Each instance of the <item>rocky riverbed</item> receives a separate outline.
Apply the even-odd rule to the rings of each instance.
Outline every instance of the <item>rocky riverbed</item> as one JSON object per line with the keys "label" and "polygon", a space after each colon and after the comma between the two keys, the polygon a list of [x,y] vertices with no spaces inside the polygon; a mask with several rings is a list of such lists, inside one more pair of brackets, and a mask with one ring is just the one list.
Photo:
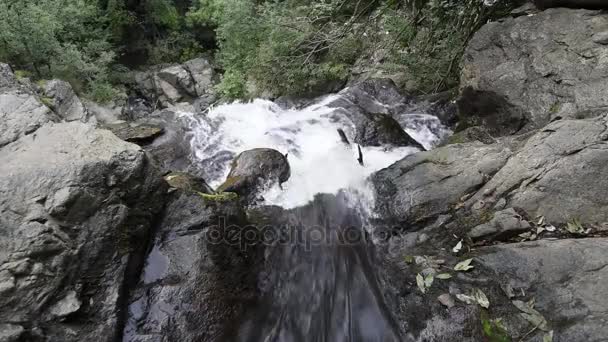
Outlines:
{"label": "rocky riverbed", "polygon": [[[608,333],[608,200],[608,106],[607,102],[608,14],[600,11],[558,8],[541,11],[529,8],[481,28],[466,46],[460,89],[450,94],[416,97],[400,93],[389,79],[363,80],[338,93],[315,99],[282,99],[211,107],[216,72],[207,60],[199,59],[178,65],[160,67],[137,76],[140,97],[129,100],[123,108],[106,108],[80,100],[68,84],[57,79],[40,85],[18,77],[7,64],[0,65],[0,341],[259,341],[265,336],[278,341],[341,340],[374,341],[604,341]],[[313,226],[338,227],[329,237],[356,227],[355,244],[346,245],[339,239],[307,249],[300,245],[269,243],[268,236],[284,236],[286,225],[304,233]],[[357,146],[361,148],[362,167],[357,161]],[[237,120],[245,114],[256,120]],[[341,128],[349,144],[335,130]]]}

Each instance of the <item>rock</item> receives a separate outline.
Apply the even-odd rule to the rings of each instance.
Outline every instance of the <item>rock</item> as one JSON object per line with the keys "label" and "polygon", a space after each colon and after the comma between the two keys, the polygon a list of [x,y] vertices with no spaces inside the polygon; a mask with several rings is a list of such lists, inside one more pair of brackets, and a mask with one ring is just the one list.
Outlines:
{"label": "rock", "polygon": [[49,108],[39,101],[36,96],[21,90],[13,90],[0,93],[0,147],[4,146],[16,140],[20,137],[33,133],[39,128],[46,123],[55,120],[52,112]]}
{"label": "rock", "polygon": [[395,118],[406,108],[408,99],[399,93],[393,82],[387,79],[374,79],[357,84],[342,91],[335,98],[331,98],[325,106],[336,109],[331,114],[333,120],[343,123],[344,129],[352,142],[365,146],[379,146],[383,145],[404,146],[411,146],[424,149],[424,147],[406,133]]}
{"label": "rock", "polygon": [[[170,194],[164,216],[159,223],[160,229],[151,252],[148,256],[141,278],[130,299],[129,312],[130,317],[125,329],[123,342],[172,340],[188,342],[201,341],[220,341],[233,327],[229,325],[237,321],[245,308],[255,297],[256,269],[260,256],[255,247],[255,239],[245,244],[245,230],[248,226],[244,211],[237,199],[217,202],[212,195],[204,197],[180,186]],[[251,230],[255,238],[255,230]]]}
{"label": "rock", "polygon": [[209,61],[203,58],[199,58],[187,62],[181,65],[160,66],[150,71],[137,73],[135,79],[139,92],[152,103],[158,103],[165,108],[180,102],[192,101],[198,97],[203,97],[214,96],[213,86],[217,80],[214,70]]}
{"label": "rock", "polygon": [[565,120],[553,122],[527,140],[525,144],[504,166],[501,170],[470,199],[466,203],[467,207],[472,207],[481,202],[483,208],[491,205],[499,198],[507,198],[508,206],[523,208],[533,217],[544,216],[551,224],[564,224],[578,217],[582,223],[599,223],[608,222],[608,207],[604,200],[605,191],[608,187],[608,170],[605,166],[608,162],[608,140],[607,127],[608,115],[596,118],[580,120]]}
{"label": "rock", "polygon": [[[151,114],[146,118],[139,122],[162,128],[163,133],[143,148],[149,153],[164,174],[173,171],[185,171],[200,176],[205,176],[200,174],[200,169],[193,166],[191,160],[191,136],[192,132],[189,129],[191,122],[189,117],[181,115],[177,112],[172,110],[161,110]],[[228,160],[232,159],[231,155]]]}
{"label": "rock", "polygon": [[211,92],[215,82],[215,72],[213,67],[207,59],[203,58],[197,58],[184,63],[185,68],[188,70],[194,82],[194,88],[197,96],[201,97]]}
{"label": "rock", "polygon": [[225,182],[218,188],[218,192],[234,192],[244,197],[250,201],[255,199],[261,190],[268,187],[286,182],[290,176],[290,167],[286,156],[275,150],[271,149],[258,148],[242,152],[234,159],[230,172]]}
{"label": "rock", "polygon": [[153,112],[153,108],[149,101],[145,99],[131,96],[127,100],[127,102],[122,109],[122,116],[126,119],[130,121],[135,121],[146,117]]}
{"label": "rock", "polygon": [[544,11],[532,16],[520,16],[486,24],[473,36],[464,53],[461,81],[462,88],[471,87],[476,91],[472,94],[482,98],[489,93],[510,104],[501,107],[503,112],[485,114],[489,117],[505,117],[509,111],[519,120],[521,113],[537,127],[542,127],[552,120],[559,117],[566,118],[573,117],[576,113],[587,110],[599,114],[608,108],[608,99],[605,95],[608,90],[608,66],[603,61],[608,59],[608,46],[596,43],[593,38],[596,34],[608,31],[608,14],[584,10],[572,10],[561,8],[555,8]]}
{"label": "rock", "polygon": [[474,240],[484,239],[499,240],[507,239],[529,230],[533,227],[519,214],[512,208],[507,209],[496,212],[493,217],[489,222],[474,227],[467,235]]}
{"label": "rock", "polygon": [[17,80],[14,74],[12,69],[9,65],[4,63],[0,63],[0,90],[3,89],[7,88],[12,87],[17,84]]}
{"label": "rock", "polygon": [[183,190],[201,194],[215,194],[215,191],[206,183],[204,179],[182,172],[172,172],[164,177],[170,187]]}
{"label": "rock", "polygon": [[17,342],[21,340],[22,333],[26,330],[22,326],[13,324],[0,324],[0,342]]}
{"label": "rock", "polygon": [[457,132],[451,136],[449,136],[445,142],[447,144],[473,142],[477,141],[486,144],[492,144],[498,141],[491,135],[488,132],[483,126],[474,126],[465,129],[461,131]]}
{"label": "rock", "polygon": [[457,101],[458,111],[458,115],[460,119],[458,126],[461,127],[481,126],[492,136],[502,136],[514,134],[521,130],[528,121],[524,113],[516,107],[512,105],[502,96],[490,91],[483,91],[475,90],[471,87],[465,87]]}
{"label": "rock", "polygon": [[604,32],[599,32],[593,35],[592,38],[593,42],[603,45],[608,45],[608,31],[602,31]]}
{"label": "rock", "polygon": [[602,341],[608,333],[608,327],[605,323],[608,318],[605,304],[608,297],[608,284],[604,281],[608,275],[608,256],[605,252],[608,247],[608,239],[603,238],[587,239],[549,241],[545,240],[514,244],[500,245],[480,249],[481,256],[474,260],[492,270],[497,280],[502,282],[503,286],[512,288],[515,294],[525,293],[526,297],[521,300],[535,299],[535,308],[547,319],[550,330],[554,330],[554,342],[577,341]]}
{"label": "rock", "polygon": [[38,97],[34,95],[32,91],[19,83],[12,70],[7,64],[0,63],[0,148],[16,140],[20,137],[32,133],[46,123],[57,119],[53,114],[51,110],[40,101]]}
{"label": "rock", "polygon": [[[0,298],[0,323],[20,322],[27,329],[26,334],[40,336],[35,340],[48,341],[80,341],[84,340],[113,341],[122,320],[121,316],[126,277],[137,269],[137,260],[147,247],[146,241],[153,218],[161,209],[166,188],[159,174],[139,147],[122,141],[108,131],[100,130],[79,122],[48,124],[0,150],[0,238],[0,282],[3,292]],[[77,310],[78,320],[68,319]],[[64,317],[67,321],[57,321],[57,316]]]}
{"label": "rock", "polygon": [[450,145],[430,151],[413,154],[383,170],[376,172],[371,178],[376,194],[376,206],[380,216],[396,223],[407,223],[413,229],[416,222],[423,223],[449,211],[451,207],[462,201],[463,196],[474,193],[481,187],[497,172],[501,169],[511,155],[511,150],[505,145],[484,145],[479,143]]}
{"label": "rock", "polygon": [[456,101],[454,101],[457,95],[457,89],[450,90],[435,94],[420,96],[416,98],[406,112],[411,113],[424,113],[432,115],[436,117],[447,127],[454,127],[458,121]]}
{"label": "rock", "polygon": [[44,83],[44,96],[49,99],[49,105],[57,115],[66,121],[79,121],[86,122],[89,115],[87,108],[83,104],[75,93],[71,85],[67,82],[59,80],[52,80]]}
{"label": "rock", "polygon": [[103,127],[113,132],[116,136],[125,141],[135,143],[141,145],[145,145],[150,143],[163,133],[163,128],[157,125],[140,122],[123,122],[121,123],[117,123],[104,125]]}

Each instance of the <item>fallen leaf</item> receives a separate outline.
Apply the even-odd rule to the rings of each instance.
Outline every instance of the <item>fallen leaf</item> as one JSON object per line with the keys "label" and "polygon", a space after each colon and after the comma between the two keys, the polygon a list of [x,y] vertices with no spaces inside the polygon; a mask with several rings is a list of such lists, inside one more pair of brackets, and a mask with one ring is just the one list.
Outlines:
{"label": "fallen leaf", "polygon": [[543,342],[552,342],[553,340],[554,334],[553,330],[551,331],[550,331],[543,336]]}
{"label": "fallen leaf", "polygon": [[512,303],[521,311],[520,315],[535,327],[540,329],[544,331],[548,331],[547,328],[547,322],[541,313],[534,309],[534,299],[527,303],[519,300],[512,301]]}
{"label": "fallen leaf", "polygon": [[443,305],[449,308],[452,308],[455,304],[455,303],[453,299],[450,295],[446,293],[447,294],[443,294],[438,297],[438,301]]}
{"label": "fallen leaf", "polygon": [[421,274],[417,274],[416,278],[416,282],[418,287],[423,294],[426,293],[426,289],[424,279],[422,275]]}
{"label": "fallen leaf", "polygon": [[461,301],[469,305],[477,304],[476,303],[475,297],[467,295],[463,294],[456,294],[456,298]]}
{"label": "fallen leaf", "polygon": [[457,253],[461,250],[463,245],[462,244],[462,240],[460,240],[452,249],[453,253]]}
{"label": "fallen leaf", "polygon": [[540,216],[539,221],[538,219],[537,225],[540,226],[544,225],[545,221],[545,217],[544,216]]}
{"label": "fallen leaf", "polygon": [[556,231],[556,227],[552,225],[546,225],[545,227],[546,231],[551,232],[552,232]]}
{"label": "fallen leaf", "polygon": [[475,267],[470,265],[473,260],[474,259],[467,259],[463,261],[458,263],[454,268],[455,271],[467,271],[474,268]]}
{"label": "fallen leaf", "polygon": [[488,307],[489,309],[490,304],[489,300],[485,294],[482,290],[476,288],[476,289],[473,290],[473,294],[476,302],[482,307],[487,309]]}
{"label": "fallen leaf", "polygon": [[435,276],[435,277],[442,280],[446,280],[452,278],[452,275],[448,273],[442,273]]}
{"label": "fallen leaf", "polygon": [[431,286],[434,280],[434,278],[433,274],[428,274],[424,279],[424,285],[426,289],[429,289]]}

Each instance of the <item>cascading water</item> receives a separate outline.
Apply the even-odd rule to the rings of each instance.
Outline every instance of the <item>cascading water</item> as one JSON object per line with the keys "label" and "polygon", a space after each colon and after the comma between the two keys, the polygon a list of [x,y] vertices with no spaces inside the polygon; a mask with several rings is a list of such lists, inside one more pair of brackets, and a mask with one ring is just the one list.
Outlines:
{"label": "cascading water", "polygon": [[[193,132],[192,147],[195,157],[212,185],[217,186],[225,179],[233,156],[245,150],[259,147],[273,148],[287,155],[292,170],[290,179],[280,187],[276,186],[266,190],[263,196],[266,204],[282,206],[285,210],[281,216],[273,219],[282,232],[294,228],[303,239],[274,241],[267,248],[267,264],[259,285],[263,298],[246,316],[234,339],[241,341],[275,341],[279,342],[302,341],[399,341],[397,330],[385,308],[373,268],[373,259],[365,237],[364,227],[373,207],[373,197],[366,179],[370,174],[395,162],[416,151],[413,147],[363,147],[364,167],[356,162],[357,146],[345,146],[336,131],[341,128],[352,138],[355,129],[345,113],[326,105],[337,98],[340,94],[329,96],[315,104],[302,109],[284,109],[272,102],[263,100],[218,106],[202,116],[189,115]],[[406,132],[426,148],[432,147],[449,132],[434,116],[406,113],[395,116]]]}
{"label": "cascading water", "polygon": [[[287,154],[291,169],[291,178],[285,183],[268,188],[262,193],[263,203],[253,210],[282,207],[272,211],[271,229],[275,238],[265,241],[265,261],[258,278],[259,300],[250,306],[238,326],[227,333],[229,340],[248,342],[373,341],[383,342],[401,341],[400,335],[386,307],[374,269],[373,244],[368,240],[366,229],[374,207],[373,191],[367,181],[369,175],[415,152],[417,148],[383,146],[362,148],[364,164],[359,166],[357,145],[346,146],[336,130],[342,129],[351,141],[355,135],[356,127],[349,117],[348,111],[335,105],[346,100],[341,93],[326,97],[314,104],[301,109],[285,109],[270,101],[256,100],[249,103],[234,103],[211,108],[206,114],[180,113],[189,123],[193,163],[213,187],[220,185],[228,174],[232,159],[239,153],[252,148],[271,148]],[[425,114],[391,113],[407,133],[428,150],[450,132],[435,117]],[[142,278],[144,283],[154,281],[167,267],[168,260],[155,247],[149,255]],[[130,306],[130,320],[125,330],[124,342],[139,341],[135,336],[137,318],[142,315],[139,305],[143,298]],[[372,105],[382,109],[383,104],[374,101]]]}

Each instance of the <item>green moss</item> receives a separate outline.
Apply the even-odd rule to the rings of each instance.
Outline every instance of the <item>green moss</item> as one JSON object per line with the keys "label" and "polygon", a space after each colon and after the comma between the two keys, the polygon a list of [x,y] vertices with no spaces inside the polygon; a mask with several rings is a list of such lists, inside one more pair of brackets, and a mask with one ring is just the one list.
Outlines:
{"label": "green moss", "polygon": [[211,195],[211,194],[198,193],[203,199],[207,201],[220,202],[228,202],[233,201],[238,199],[238,195],[236,193],[230,192],[219,192],[221,193]]}
{"label": "green moss", "polygon": [[31,77],[31,73],[29,71],[23,70],[16,70],[14,71],[15,77],[19,80],[25,78]]}
{"label": "green moss", "polygon": [[217,190],[219,192],[223,192],[231,187],[241,180],[241,177],[239,176],[228,176],[226,180]]}
{"label": "green moss", "polygon": [[45,88],[47,83],[49,82],[46,80],[41,79],[41,80],[36,81],[36,84],[41,88]]}
{"label": "green moss", "polygon": [[550,108],[548,113],[555,114],[561,109],[561,104],[558,102],[555,102]]}
{"label": "green moss", "polygon": [[484,335],[487,339],[488,342],[511,342],[512,340],[508,334],[505,328],[502,324],[501,319],[490,319],[486,311],[482,309],[480,317]]}
{"label": "green moss", "polygon": [[54,102],[52,98],[46,97],[41,97],[40,100],[43,104],[50,108],[53,108],[54,106]]}

